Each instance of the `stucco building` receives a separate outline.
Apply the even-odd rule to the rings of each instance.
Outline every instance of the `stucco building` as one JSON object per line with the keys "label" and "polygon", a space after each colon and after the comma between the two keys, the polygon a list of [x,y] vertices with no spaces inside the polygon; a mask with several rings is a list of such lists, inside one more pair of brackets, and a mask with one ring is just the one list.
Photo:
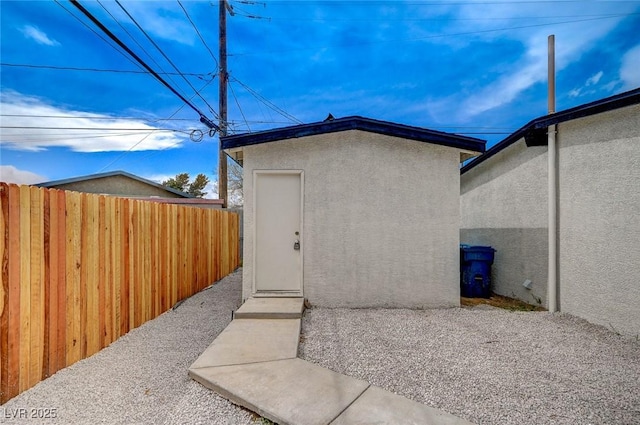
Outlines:
{"label": "stucco building", "polygon": [[198,207],[203,208],[222,208],[223,200],[198,198],[184,192],[171,188],[124,171],[114,171],[40,183],[36,185],[40,187],[122,197],[165,203]]}
{"label": "stucco building", "polygon": [[255,296],[304,296],[314,305],[334,307],[447,307],[459,305],[459,162],[484,151],[483,140],[359,117],[349,117],[328,121],[222,138],[222,145],[226,152],[244,165],[244,220],[243,299]]}
{"label": "stucco building", "polygon": [[[554,262],[556,270],[555,300],[557,310],[575,315],[622,333],[640,335],[640,242],[640,88],[618,95],[535,119],[461,169],[461,242],[492,246],[497,249],[493,270],[494,291],[499,294],[518,298],[530,303],[548,305],[548,273],[550,261]],[[557,125],[555,161],[550,168],[547,144],[547,127]],[[557,217],[556,244],[549,236],[549,216]],[[555,188],[549,186],[549,168],[556,178]],[[549,211],[550,199],[554,199],[557,206],[552,216]],[[529,290],[522,285],[527,280],[531,282]]]}

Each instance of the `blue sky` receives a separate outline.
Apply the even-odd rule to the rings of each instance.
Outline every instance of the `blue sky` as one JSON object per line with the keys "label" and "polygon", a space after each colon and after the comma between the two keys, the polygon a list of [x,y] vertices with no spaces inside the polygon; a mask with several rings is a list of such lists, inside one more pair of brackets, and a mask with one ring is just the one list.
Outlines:
{"label": "blue sky", "polygon": [[[547,35],[556,34],[557,111],[640,87],[640,1],[269,1],[262,3],[231,1],[235,14],[227,17],[230,84],[228,93],[230,132],[237,133],[321,121],[330,113],[337,117],[355,115],[486,138],[489,147],[534,118],[546,114]],[[217,181],[218,135],[209,136],[197,113],[110,42],[102,32],[67,1],[1,1],[0,180],[28,184],[120,169],[158,182],[181,172],[202,173]],[[218,4],[214,1],[96,1],[80,0],[85,7],[206,116],[217,122],[218,104]],[[158,50],[127,15],[131,16],[161,50]],[[164,55],[179,68],[176,72]],[[216,196],[212,186],[207,197]]]}

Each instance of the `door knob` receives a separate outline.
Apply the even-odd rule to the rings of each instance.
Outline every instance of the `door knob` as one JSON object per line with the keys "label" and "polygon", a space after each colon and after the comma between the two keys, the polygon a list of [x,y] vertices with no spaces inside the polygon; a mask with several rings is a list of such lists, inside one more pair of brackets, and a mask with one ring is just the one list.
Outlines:
{"label": "door knob", "polygon": [[294,243],[294,247],[293,245],[294,250],[299,250],[300,248],[300,241],[298,240],[297,239]]}

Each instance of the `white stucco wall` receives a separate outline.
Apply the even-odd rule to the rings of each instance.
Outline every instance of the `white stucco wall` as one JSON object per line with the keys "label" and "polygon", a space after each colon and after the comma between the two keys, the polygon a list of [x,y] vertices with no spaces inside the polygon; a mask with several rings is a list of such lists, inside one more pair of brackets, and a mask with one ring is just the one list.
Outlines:
{"label": "white stucco wall", "polygon": [[625,334],[640,335],[640,105],[629,107],[568,122],[559,126],[559,171],[560,187],[559,200],[560,310]]}
{"label": "white stucco wall", "polygon": [[[497,250],[492,268],[492,290],[498,294],[520,299],[529,303],[546,305],[548,252],[547,199],[547,147],[526,147],[525,140],[521,139],[465,173],[461,177],[460,202],[461,216],[460,242],[475,245],[489,245]],[[527,289],[522,285],[528,278],[532,283],[532,289]]]}
{"label": "white stucco wall", "polygon": [[[256,169],[289,169],[304,170],[304,214],[303,221],[304,277],[303,286],[304,296],[314,305],[330,307],[399,307],[418,308],[459,306],[459,270],[458,257],[459,235],[459,149],[394,138],[356,130],[342,132],[244,147],[244,176],[251,176]],[[245,220],[243,298],[251,297],[253,257],[253,213],[252,178],[244,178],[245,207]]]}

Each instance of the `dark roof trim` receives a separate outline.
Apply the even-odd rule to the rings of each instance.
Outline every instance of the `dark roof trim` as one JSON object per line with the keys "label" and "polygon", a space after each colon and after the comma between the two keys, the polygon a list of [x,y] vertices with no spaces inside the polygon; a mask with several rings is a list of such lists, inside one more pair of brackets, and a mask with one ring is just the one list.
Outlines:
{"label": "dark roof trim", "polygon": [[194,198],[194,196],[170,187],[165,186],[124,171],[115,171],[111,172],[107,172],[65,179],[45,182],[34,185],[40,187],[47,188],[84,181],[97,179],[116,176],[124,176],[161,189],[175,194],[185,198]]}
{"label": "dark roof trim", "polygon": [[394,123],[355,116],[315,123],[305,124],[258,132],[227,136],[221,138],[222,148],[227,149],[308,136],[351,130],[359,130],[423,142],[437,144],[477,152],[484,152],[486,141],[480,139]]}
{"label": "dark roof trim", "polygon": [[640,88],[582,105],[559,112],[534,119],[509,136],[492,147],[483,154],[461,168],[461,175],[478,165],[512,144],[524,137],[527,146],[543,146],[547,145],[547,128],[552,125],[629,106],[640,103]]}

